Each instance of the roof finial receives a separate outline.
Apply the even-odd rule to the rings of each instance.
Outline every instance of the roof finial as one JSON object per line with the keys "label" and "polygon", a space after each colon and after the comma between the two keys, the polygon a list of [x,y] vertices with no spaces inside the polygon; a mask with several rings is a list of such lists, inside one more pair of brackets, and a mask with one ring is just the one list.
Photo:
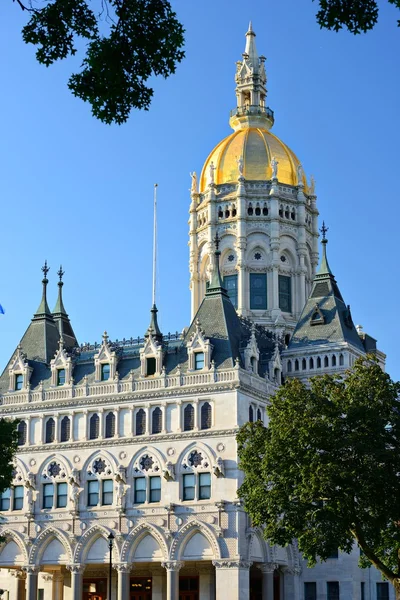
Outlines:
{"label": "roof finial", "polygon": [[62,270],[62,265],[60,265],[60,269],[58,270],[57,274],[59,277],[59,281],[62,282],[63,275],[66,273]]}
{"label": "roof finial", "polygon": [[48,283],[47,276],[48,273],[50,269],[51,268],[47,266],[47,260],[45,260],[45,264],[44,265],[41,269],[44,274],[43,284],[44,283],[46,282],[46,284]]}
{"label": "roof finial", "polygon": [[250,20],[248,29],[247,33],[251,33],[255,34],[254,33],[252,26],[252,21]]}
{"label": "roof finial", "polygon": [[156,305],[156,275],[157,243],[157,189],[158,185],[156,182],[154,185],[154,203],[153,226],[153,268],[152,291],[152,306],[155,307]]}
{"label": "roof finial", "polygon": [[320,231],[322,235],[322,258],[320,267],[317,275],[332,274],[327,258],[327,254],[326,249],[328,241],[326,235],[329,229],[325,224],[324,220]]}
{"label": "roof finial", "polygon": [[327,241],[326,236],[327,231],[328,233],[329,228],[325,226],[325,223],[324,220],[321,228],[320,231],[322,234],[322,241]]}
{"label": "roof finial", "polygon": [[218,232],[217,230],[214,240],[215,247],[217,252],[219,252],[219,248],[220,242],[221,241],[218,234]]}
{"label": "roof finial", "polygon": [[42,299],[40,304],[35,314],[35,318],[39,318],[45,315],[50,315],[50,311],[47,302],[47,286],[48,282],[47,275],[50,269],[47,264],[47,260],[46,259],[44,265],[41,269],[44,276],[42,280],[43,288],[42,295]]}

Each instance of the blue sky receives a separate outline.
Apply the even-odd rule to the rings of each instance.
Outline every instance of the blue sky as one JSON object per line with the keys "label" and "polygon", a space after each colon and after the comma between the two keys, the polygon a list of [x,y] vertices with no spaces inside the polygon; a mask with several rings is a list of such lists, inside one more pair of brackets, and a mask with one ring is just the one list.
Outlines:
{"label": "blue sky", "polygon": [[400,379],[400,367],[396,358],[399,335],[398,300],[399,288],[398,249],[398,141],[400,137],[399,82],[400,29],[396,25],[398,11],[386,2],[380,4],[380,22],[374,31],[364,36],[321,31],[315,21],[316,4],[308,0],[191,2],[180,0],[173,4],[186,29],[186,58],[172,78],[154,81],[155,95],[150,112],[135,112],[124,126],[105,126],[91,116],[90,106],[73,97],[65,86],[70,73],[79,67],[81,56],[46,69],[35,62],[34,49],[22,43],[20,32],[26,18],[15,3],[3,1],[0,22],[1,133],[0,140],[0,194],[1,220],[0,302],[7,312],[0,317],[0,371],[6,364],[41,300],[41,266],[46,258],[50,266],[49,303],[52,309],[56,299],[56,272],[61,262],[65,270],[64,302],[80,342],[100,340],[105,328],[112,339],[142,335],[148,326],[151,298],[152,198],[154,181],[159,183],[159,228],[158,307],[163,332],[180,330],[189,323],[188,221],[190,170],[200,171],[209,151],[231,131],[228,124],[229,110],[235,106],[234,83],[235,62],[242,56],[248,22],[252,18],[259,52],[267,56],[268,104],[275,112],[274,132],[301,158],[307,176],[315,175],[319,212],[329,227],[329,260],[346,302],[351,304],[354,321],[379,340],[379,347],[388,354],[387,367],[393,378]]}

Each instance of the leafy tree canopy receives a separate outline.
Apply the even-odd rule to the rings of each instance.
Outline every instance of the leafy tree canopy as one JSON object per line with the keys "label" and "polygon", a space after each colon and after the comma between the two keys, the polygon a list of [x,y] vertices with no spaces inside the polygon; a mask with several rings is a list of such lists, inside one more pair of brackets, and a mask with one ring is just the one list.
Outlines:
{"label": "leafy tree canopy", "polygon": [[265,536],[272,544],[288,545],[296,538],[301,551],[311,566],[319,559],[325,560],[338,548],[349,553],[356,539],[364,553],[363,566],[373,563],[394,586],[400,598],[400,405],[398,399],[400,384],[392,381],[369,356],[370,361],[359,359],[351,370],[347,372],[345,380],[330,376],[312,378],[308,387],[297,379],[290,379],[272,398],[268,409],[269,423],[266,428],[260,422],[245,425],[237,435],[240,466],[246,476],[238,492],[255,526],[263,527]]}
{"label": "leafy tree canopy", "polygon": [[17,421],[11,421],[1,418],[0,421],[0,493],[1,493],[10,487],[12,479],[12,474],[14,468],[12,462],[16,452],[18,436],[16,427]]}
{"label": "leafy tree canopy", "polygon": [[[177,64],[184,58],[184,30],[168,0],[45,0],[40,4],[35,0],[12,0],[31,16],[22,31],[23,41],[37,47],[36,56],[39,63],[49,66],[56,61],[76,54],[79,41],[83,41],[85,48],[81,71],[71,75],[68,85],[74,95],[91,104],[93,115],[105,123],[126,123],[132,108],[148,110],[154,92],[147,82],[152,75],[167,77],[175,72]],[[322,28],[338,30],[344,27],[353,33],[365,32],[373,28],[378,18],[377,0],[319,0],[317,21]],[[400,0],[389,0],[389,2],[400,8]]]}

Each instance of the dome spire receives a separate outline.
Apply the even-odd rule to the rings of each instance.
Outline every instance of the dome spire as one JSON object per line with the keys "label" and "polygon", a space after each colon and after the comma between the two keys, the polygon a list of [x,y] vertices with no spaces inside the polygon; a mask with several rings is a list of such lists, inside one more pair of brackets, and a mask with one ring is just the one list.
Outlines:
{"label": "dome spire", "polygon": [[251,127],[259,127],[270,129],[274,122],[273,111],[266,106],[265,102],[267,94],[266,84],[265,57],[258,55],[255,39],[256,36],[250,20],[248,31],[246,33],[246,40],[245,51],[242,56],[242,60],[236,63],[237,68],[235,77],[236,87],[237,107],[231,112],[230,125],[235,130]]}

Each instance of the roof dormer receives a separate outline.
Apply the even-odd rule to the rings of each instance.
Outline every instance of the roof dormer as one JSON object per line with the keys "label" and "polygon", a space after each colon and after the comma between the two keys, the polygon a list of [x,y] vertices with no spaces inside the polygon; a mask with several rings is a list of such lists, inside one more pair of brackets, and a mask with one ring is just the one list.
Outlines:
{"label": "roof dormer", "polygon": [[21,345],[18,345],[16,353],[13,358],[9,368],[9,392],[18,391],[24,391],[29,389],[29,382],[33,369],[29,365],[25,354],[23,353]]}
{"label": "roof dormer", "polygon": [[95,366],[95,379],[97,382],[102,381],[112,380],[116,377],[118,358],[116,352],[112,350],[112,346],[109,342],[109,337],[106,330],[102,336],[103,340],[98,353],[94,356]]}
{"label": "roof dormer", "polygon": [[195,323],[196,328],[189,339],[187,344],[188,358],[188,370],[198,370],[209,369],[211,365],[211,358],[213,349],[213,345],[211,344],[209,339],[206,338],[204,332],[201,328],[201,324],[198,318]]}
{"label": "roof dormer", "polygon": [[50,364],[51,372],[51,385],[56,386],[71,385],[72,381],[72,377],[73,365],[71,357],[68,355],[64,346],[64,341],[62,336],[59,341],[59,348]]}

